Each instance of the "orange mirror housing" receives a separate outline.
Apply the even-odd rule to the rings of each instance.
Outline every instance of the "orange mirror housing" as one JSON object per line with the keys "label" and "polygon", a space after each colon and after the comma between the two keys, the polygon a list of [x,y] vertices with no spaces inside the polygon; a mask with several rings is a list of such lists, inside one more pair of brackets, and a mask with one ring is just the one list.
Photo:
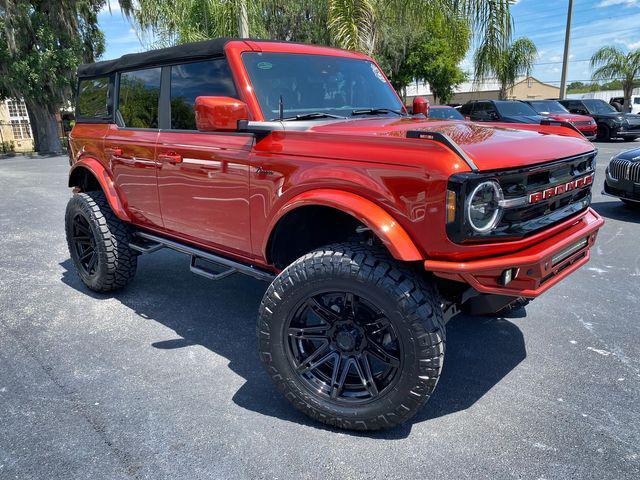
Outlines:
{"label": "orange mirror housing", "polygon": [[199,131],[222,131],[237,130],[237,125],[239,120],[248,120],[248,109],[246,104],[240,100],[228,97],[204,96],[200,96],[196,98],[194,107],[196,120],[196,126]]}
{"label": "orange mirror housing", "polygon": [[427,118],[429,114],[429,109],[430,105],[428,100],[425,97],[418,96],[413,99],[412,112],[415,115],[420,114],[424,114]]}

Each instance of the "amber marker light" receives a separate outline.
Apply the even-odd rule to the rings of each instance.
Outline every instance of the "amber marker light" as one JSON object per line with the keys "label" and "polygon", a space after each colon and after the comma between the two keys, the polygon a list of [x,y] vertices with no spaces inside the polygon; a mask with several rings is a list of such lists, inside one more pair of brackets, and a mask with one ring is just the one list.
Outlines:
{"label": "amber marker light", "polygon": [[446,215],[447,223],[451,223],[455,221],[456,211],[456,193],[451,190],[447,190],[446,201]]}

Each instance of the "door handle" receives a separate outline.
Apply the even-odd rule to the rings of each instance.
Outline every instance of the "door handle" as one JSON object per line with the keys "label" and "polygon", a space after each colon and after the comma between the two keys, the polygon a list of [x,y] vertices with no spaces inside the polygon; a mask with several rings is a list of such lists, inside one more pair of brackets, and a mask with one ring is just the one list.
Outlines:
{"label": "door handle", "polygon": [[181,163],[183,160],[181,155],[176,153],[166,153],[164,154],[160,154],[158,155],[158,159],[163,162],[165,162],[173,164]]}
{"label": "door handle", "polygon": [[122,148],[118,147],[109,147],[105,148],[105,151],[112,156],[122,156],[123,153]]}

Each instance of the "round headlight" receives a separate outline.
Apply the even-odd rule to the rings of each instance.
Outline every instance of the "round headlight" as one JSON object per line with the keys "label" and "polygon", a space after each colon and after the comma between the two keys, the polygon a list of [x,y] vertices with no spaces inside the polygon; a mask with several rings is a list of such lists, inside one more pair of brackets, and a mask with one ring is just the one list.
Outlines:
{"label": "round headlight", "polygon": [[494,181],[486,181],[479,184],[474,188],[467,201],[467,218],[472,228],[479,233],[483,233],[492,230],[497,224],[499,220],[501,211],[500,203],[503,198],[503,193],[498,183]]}

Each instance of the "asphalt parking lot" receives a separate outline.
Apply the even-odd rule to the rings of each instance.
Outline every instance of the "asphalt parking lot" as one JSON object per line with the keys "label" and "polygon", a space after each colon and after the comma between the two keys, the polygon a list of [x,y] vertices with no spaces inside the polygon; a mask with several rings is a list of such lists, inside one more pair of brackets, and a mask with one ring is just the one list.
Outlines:
{"label": "asphalt parking lot", "polygon": [[137,277],[127,289],[109,297],[88,292],[73,272],[64,237],[64,209],[71,192],[66,188],[67,158],[0,158],[0,479],[28,479],[373,478],[426,478],[639,479],[640,471],[640,214],[600,194],[606,164],[614,153],[633,146],[628,143],[598,143],[599,155],[593,206],[606,220],[589,264],[511,318],[456,318],[448,324],[447,356],[440,384],[430,402],[410,424],[383,433],[359,434],[325,428],[294,410],[276,391],[264,373],[256,352],[255,318],[266,284],[237,274],[217,283],[190,274],[186,257],[166,250],[140,258]]}

